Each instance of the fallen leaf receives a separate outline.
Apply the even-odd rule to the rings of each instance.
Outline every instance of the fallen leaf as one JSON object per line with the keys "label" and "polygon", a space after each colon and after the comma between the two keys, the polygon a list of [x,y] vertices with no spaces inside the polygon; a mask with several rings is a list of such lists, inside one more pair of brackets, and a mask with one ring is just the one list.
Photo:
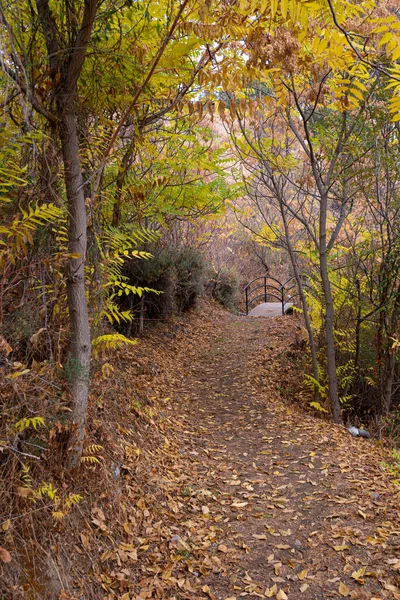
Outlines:
{"label": "fallen leaf", "polygon": [[390,559],[386,562],[391,565],[392,569],[397,570],[399,570],[400,568],[400,559]]}
{"label": "fallen leaf", "polygon": [[303,583],[300,587],[300,592],[303,593],[309,588],[309,584],[305,583]]}
{"label": "fallen leaf", "polygon": [[202,588],[203,593],[204,593],[209,596],[210,599],[213,600],[215,599],[215,597],[212,593],[208,585],[204,585]]}
{"label": "fallen leaf", "polygon": [[0,548],[0,559],[3,563],[7,563],[11,562],[12,558],[11,555],[5,548],[1,547]]}
{"label": "fallen leaf", "polygon": [[8,531],[10,529],[11,525],[11,521],[12,520],[8,519],[2,523],[1,529],[4,531]]}
{"label": "fallen leaf", "polygon": [[278,593],[276,595],[276,600],[288,600],[288,597],[285,592],[281,589],[280,589]]}
{"label": "fallen leaf", "polygon": [[366,571],[366,567],[363,567],[356,571],[354,571],[351,575],[351,577],[357,581],[358,583],[363,584],[365,580],[361,579],[364,577]]}
{"label": "fallen leaf", "polygon": [[303,570],[297,574],[298,579],[302,581],[307,577],[308,571],[309,570],[305,569]]}
{"label": "fallen leaf", "polygon": [[278,589],[276,584],[270,588],[267,588],[264,593],[264,596],[268,598],[270,598],[274,596],[277,593]]}
{"label": "fallen leaf", "polygon": [[350,591],[344,583],[340,582],[338,590],[339,594],[343,597],[347,597],[349,595]]}

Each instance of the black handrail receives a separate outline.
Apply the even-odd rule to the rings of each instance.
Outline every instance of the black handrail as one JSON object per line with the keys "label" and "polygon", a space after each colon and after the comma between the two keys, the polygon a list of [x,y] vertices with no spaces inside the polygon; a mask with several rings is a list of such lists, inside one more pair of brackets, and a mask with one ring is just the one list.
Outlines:
{"label": "black handrail", "polygon": [[[263,298],[265,303],[267,303],[269,298],[273,298],[280,302],[282,307],[282,315],[285,315],[285,306],[291,299],[299,295],[298,289],[294,294],[287,295],[288,293],[297,288],[296,277],[289,277],[283,284],[278,279],[266,274],[255,278],[248,283],[242,290],[245,294],[246,306],[246,315],[249,315],[249,308],[252,303]],[[302,275],[302,285],[311,289],[305,280],[307,278]],[[262,280],[262,283],[252,288],[251,285]],[[254,296],[254,292],[263,289],[263,293],[260,293]],[[287,285],[292,281],[292,285]]]}

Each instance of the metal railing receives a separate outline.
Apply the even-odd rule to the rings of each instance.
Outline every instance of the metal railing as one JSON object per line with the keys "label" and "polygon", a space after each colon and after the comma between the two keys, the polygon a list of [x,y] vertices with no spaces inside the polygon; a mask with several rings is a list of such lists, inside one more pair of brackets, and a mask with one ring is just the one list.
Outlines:
{"label": "metal railing", "polygon": [[[283,283],[271,276],[267,275],[263,275],[252,280],[244,287],[243,291],[245,295],[246,311],[246,315],[248,315],[251,307],[256,301],[260,301],[267,303],[275,300],[281,303],[282,311],[282,315],[285,314],[287,304],[294,298],[299,296],[299,292],[296,280],[294,276],[289,278]],[[301,275],[303,287],[310,287],[307,283],[306,276]]]}

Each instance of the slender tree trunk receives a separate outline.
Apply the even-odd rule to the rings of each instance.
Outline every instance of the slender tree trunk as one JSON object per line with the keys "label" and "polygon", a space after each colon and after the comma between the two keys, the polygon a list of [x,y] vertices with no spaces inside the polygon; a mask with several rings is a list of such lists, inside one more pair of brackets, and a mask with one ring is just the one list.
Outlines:
{"label": "slender tree trunk", "polygon": [[393,384],[394,380],[395,370],[395,356],[393,351],[388,348],[386,353],[384,369],[383,370],[384,378],[383,383],[382,398],[381,402],[382,406],[382,413],[387,414],[390,412],[392,403]]}
{"label": "slender tree trunk", "polygon": [[140,303],[140,307],[139,326],[139,337],[142,337],[144,332],[144,318],[145,304],[144,299],[145,301],[145,293],[143,292]]}
{"label": "slender tree trunk", "polygon": [[315,340],[308,309],[307,303],[295,254],[291,240],[285,212],[282,204],[280,201],[280,210],[284,227],[285,237],[290,259],[297,285],[302,306],[305,324],[308,335],[312,361],[313,377],[317,383],[314,387],[314,399],[317,403],[319,400],[319,388],[318,390],[319,375],[317,355]]}
{"label": "slender tree trunk", "polygon": [[84,270],[87,246],[87,220],[82,173],[79,151],[79,144],[75,116],[72,111],[73,99],[66,97],[60,109],[60,134],[64,165],[64,172],[69,214],[69,229],[68,233],[70,258],[68,259],[67,280],[67,290],[70,321],[70,381],[71,387],[73,428],[70,446],[68,464],[73,467],[78,465],[82,453],[87,411],[90,359],[90,332],[88,310],[85,292],[85,277]]}
{"label": "slender tree trunk", "polygon": [[328,378],[329,397],[331,406],[333,420],[337,423],[342,423],[342,419],[338,388],[338,382],[336,368],[336,358],[334,332],[334,307],[331,286],[329,278],[328,265],[327,234],[326,230],[327,210],[327,199],[326,195],[321,195],[320,218],[320,246],[319,253],[320,271],[325,302],[325,321],[326,351]]}
{"label": "slender tree trunk", "polygon": [[67,290],[70,324],[70,360],[69,369],[73,425],[69,449],[68,464],[70,468],[78,466],[82,454],[87,412],[90,359],[90,331],[88,310],[85,291],[85,275],[84,271],[87,247],[87,222],[84,187],[81,162],[79,154],[79,142],[76,111],[77,85],[85,59],[98,7],[98,0],[84,0],[82,20],[72,44],[62,37],[49,0],[36,0],[37,9],[47,48],[49,65],[55,93],[57,110],[56,122],[62,150],[64,169],[64,178],[69,216],[68,235],[68,243],[69,255],[67,269]]}

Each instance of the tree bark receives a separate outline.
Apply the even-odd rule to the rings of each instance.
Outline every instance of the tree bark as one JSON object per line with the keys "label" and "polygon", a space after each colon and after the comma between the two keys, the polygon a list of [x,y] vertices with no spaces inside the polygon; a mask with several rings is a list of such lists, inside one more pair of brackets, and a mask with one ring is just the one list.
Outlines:
{"label": "tree bark", "polygon": [[69,243],[68,247],[70,256],[67,269],[67,291],[70,321],[70,351],[69,372],[72,401],[72,413],[73,429],[71,433],[68,462],[70,467],[77,466],[82,454],[87,412],[90,360],[90,353],[91,349],[89,319],[85,290],[85,275],[84,270],[87,246],[87,219],[77,130],[75,116],[67,106],[61,108],[62,112],[60,116],[60,135],[64,165],[64,176],[67,196],[69,217],[68,237]]}
{"label": "tree bark", "polygon": [[[56,19],[50,6],[49,0],[36,0],[37,9],[48,52],[50,72],[57,101],[56,123],[62,150],[64,169],[64,180],[66,192],[69,219],[68,230],[68,243],[69,255],[67,269],[67,290],[70,324],[70,359],[68,367],[68,375],[70,379],[72,404],[72,429],[67,463],[70,468],[78,466],[82,454],[87,412],[91,347],[89,317],[85,289],[85,265],[87,246],[87,221],[82,169],[79,151],[79,140],[77,126],[76,103],[77,95],[76,86],[82,70],[96,15],[99,0],[84,0],[84,10],[79,29],[72,44],[61,38]],[[68,48],[68,52],[60,51],[61,47]]]}
{"label": "tree bark", "polygon": [[317,384],[314,385],[314,399],[317,403],[319,400],[319,391],[318,387],[319,379],[319,375],[317,355],[316,346],[306,299],[297,262],[296,257],[290,237],[289,229],[286,216],[282,202],[280,199],[279,204],[285,233],[285,237],[289,255],[297,285],[302,306],[305,324],[308,335],[312,362],[313,376]]}
{"label": "tree bark", "polygon": [[336,358],[334,332],[334,307],[331,286],[329,278],[328,265],[327,234],[326,228],[327,214],[327,197],[322,193],[320,203],[320,227],[319,240],[320,244],[319,253],[320,272],[322,281],[322,286],[325,299],[325,322],[326,350],[329,396],[333,420],[337,423],[343,423],[342,419],[338,388],[338,382],[336,368]]}

